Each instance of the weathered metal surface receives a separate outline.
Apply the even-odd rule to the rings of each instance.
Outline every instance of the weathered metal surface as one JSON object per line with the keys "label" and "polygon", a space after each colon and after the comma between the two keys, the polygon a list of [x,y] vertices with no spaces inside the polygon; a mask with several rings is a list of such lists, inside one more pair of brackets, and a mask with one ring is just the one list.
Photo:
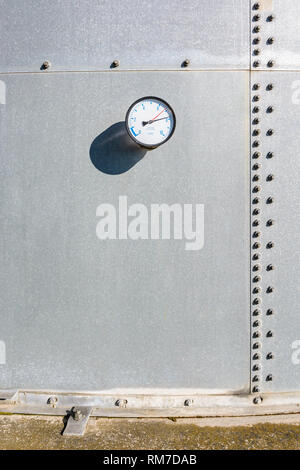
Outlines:
{"label": "weathered metal surface", "polygon": [[249,66],[249,9],[244,0],[190,0],[186,1],[176,0],[162,2],[158,0],[103,0],[99,1],[91,0],[26,0],[0,0],[0,33],[1,51],[0,72],[25,71],[39,71],[44,61],[51,61],[51,67],[47,70],[109,70],[114,60],[119,60],[120,65],[117,69],[179,69],[186,58],[190,60],[189,68],[214,69],[227,68],[243,69]]}

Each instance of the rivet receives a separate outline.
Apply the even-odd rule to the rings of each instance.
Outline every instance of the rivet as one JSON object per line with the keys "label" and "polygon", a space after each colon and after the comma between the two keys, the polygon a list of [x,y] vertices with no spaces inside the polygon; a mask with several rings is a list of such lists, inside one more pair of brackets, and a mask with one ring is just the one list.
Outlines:
{"label": "rivet", "polygon": [[272,197],[268,197],[266,201],[267,204],[271,204],[274,203],[274,198]]}
{"label": "rivet", "polygon": [[257,117],[253,119],[252,124],[254,125],[258,125],[260,121],[258,117]]}
{"label": "rivet", "polygon": [[260,110],[260,108],[256,106],[253,108],[253,113],[258,113]]}
{"label": "rivet", "polygon": [[260,129],[256,129],[254,131],[253,129],[253,134],[251,135],[256,136],[260,135],[261,132]]}
{"label": "rivet", "polygon": [[260,390],[258,386],[254,386],[252,389],[253,394],[254,393],[258,393]]}
{"label": "rivet", "polygon": [[255,298],[252,303],[254,304],[252,305],[258,305],[262,302],[261,301],[259,298]]}
{"label": "rivet", "polygon": [[258,159],[261,155],[261,153],[256,151],[256,152],[253,153],[252,158],[254,159]]}
{"label": "rivet", "polygon": [[126,407],[126,406],[128,402],[126,399],[119,399],[115,402],[115,406],[122,407]]}
{"label": "rivet", "polygon": [[273,44],[275,39],[273,38],[275,37],[269,37],[267,40],[267,44],[269,45]]}
{"label": "rivet", "polygon": [[268,129],[267,134],[266,132],[267,136],[272,136],[274,134],[274,130],[272,129]]}
{"label": "rivet", "polygon": [[253,271],[255,272],[260,270],[261,268],[261,266],[257,264],[258,265],[254,265],[253,267]]}
{"label": "rivet", "polygon": [[255,208],[252,213],[255,217],[256,216],[260,214],[260,209],[259,208]]}
{"label": "rivet", "polygon": [[261,19],[261,15],[259,14],[255,14],[257,15],[254,15],[252,19],[253,19],[253,22],[256,22],[260,20]]}
{"label": "rivet", "polygon": [[275,269],[274,265],[270,264],[269,264],[266,269],[267,271],[271,271]]}
{"label": "rivet", "polygon": [[269,219],[266,224],[268,226],[273,226],[274,224],[274,220],[270,219]]}
{"label": "rivet", "polygon": [[254,340],[255,338],[259,338],[260,336],[260,332],[256,331],[258,332],[254,332],[253,335]]}
{"label": "rivet", "polygon": [[261,368],[262,367],[258,364],[255,364],[252,369],[254,371],[259,371]]}
{"label": "rivet", "polygon": [[260,84],[259,83],[255,83],[253,86],[253,90],[255,90],[255,91],[260,89]]}
{"label": "rivet", "polygon": [[254,377],[253,375],[252,382],[259,382],[259,376],[255,375]]}
{"label": "rivet", "polygon": [[273,174],[269,174],[266,179],[266,181],[268,181],[269,182],[274,180],[275,178],[275,176]]}
{"label": "rivet", "polygon": [[273,359],[274,357],[273,353],[271,352],[267,354],[266,359],[269,360]]}
{"label": "rivet", "polygon": [[273,333],[271,330],[267,332],[266,337],[269,337],[267,338],[272,337],[273,337]]}
{"label": "rivet", "polygon": [[253,294],[259,294],[261,292],[261,288],[259,287],[255,287],[252,291]]}
{"label": "rivet", "polygon": [[254,3],[253,8],[253,10],[258,10],[260,8],[260,4],[261,3],[258,2]]}
{"label": "rivet", "polygon": [[111,65],[111,68],[115,68],[119,67],[120,63],[120,61],[116,59],[116,60],[113,61]]}
{"label": "rivet", "polygon": [[253,181],[256,182],[254,181],[259,181],[260,177],[260,176],[256,174],[256,175],[253,176]]}
{"label": "rivet", "polygon": [[253,204],[254,205],[259,204],[260,200],[257,196],[256,198],[254,198],[252,202]]}
{"label": "rivet", "polygon": [[275,86],[271,83],[267,85],[266,89],[269,91],[271,91],[274,87]]}
{"label": "rivet", "polygon": [[261,164],[259,163],[255,163],[252,168],[254,171],[259,170],[261,168]]}
{"label": "rivet", "polygon": [[273,15],[269,15],[266,20],[268,22],[272,22],[275,18],[275,16]]}
{"label": "rivet", "polygon": [[267,65],[270,69],[271,68],[275,65],[275,61],[274,60],[269,60],[271,61],[268,61]]}
{"label": "rivet", "polygon": [[261,187],[259,186],[254,186],[252,192],[255,193],[259,192],[261,189]]}
{"label": "rivet", "polygon": [[184,406],[191,406],[193,404],[193,400],[189,399],[186,399],[184,402]]}
{"label": "rivet", "polygon": [[260,316],[261,315],[261,311],[259,309],[255,309],[253,312],[253,316],[255,317],[256,316]]}
{"label": "rivet", "polygon": [[273,309],[268,309],[266,313],[267,316],[270,316],[274,314],[274,313]]}
{"label": "rivet", "polygon": [[272,113],[274,110],[273,106],[269,106],[266,111],[268,113]]}
{"label": "rivet", "polygon": [[255,231],[253,234],[253,238],[257,238],[260,237],[260,232]]}
{"label": "rivet", "polygon": [[270,374],[266,377],[266,381],[272,381],[273,379],[273,378],[272,374]]}
{"label": "rivet", "polygon": [[274,247],[274,243],[272,242],[268,242],[266,246],[267,249],[272,249]]}
{"label": "rivet", "polygon": [[259,360],[260,358],[260,354],[258,353],[256,353],[254,354],[252,359],[255,360]]}
{"label": "rivet", "polygon": [[258,219],[255,219],[252,224],[255,228],[256,227],[259,226],[260,222]]}
{"label": "rivet", "polygon": [[268,152],[266,156],[267,159],[270,159],[274,157],[274,153],[272,152]]}
{"label": "rivet", "polygon": [[257,68],[258,67],[260,66],[260,61],[256,60],[258,61],[254,61],[253,63],[253,67]]}
{"label": "rivet", "polygon": [[270,294],[268,293],[273,293],[275,289],[273,288],[275,287],[269,286],[268,286],[266,290],[266,293]]}
{"label": "rivet", "polygon": [[260,37],[257,37],[253,39],[253,44],[256,45],[260,43],[261,39]]}
{"label": "rivet", "polygon": [[256,397],[253,399],[253,403],[257,405],[261,404],[263,401],[262,397]]}
{"label": "rivet", "polygon": [[256,102],[260,100],[260,96],[258,95],[254,95],[253,97],[253,101]]}
{"label": "rivet", "polygon": [[253,51],[253,55],[257,56],[258,55],[259,55],[261,51],[259,50],[261,49],[256,48],[258,49],[254,49]]}
{"label": "rivet", "polygon": [[255,261],[256,261],[260,259],[260,253],[255,253],[252,258],[254,262]]}
{"label": "rivet", "polygon": [[188,67],[190,63],[190,60],[189,59],[185,59],[182,63],[182,67]]}
{"label": "rivet", "polygon": [[58,401],[58,398],[56,396],[52,396],[48,398],[47,403],[48,404],[52,406],[53,407],[55,407]]}
{"label": "rivet", "polygon": [[255,328],[259,327],[261,323],[260,322],[259,320],[255,320],[253,323],[253,327]]}
{"label": "rivet", "polygon": [[253,29],[253,33],[255,33],[255,34],[259,32],[261,28],[259,25],[256,25]]}
{"label": "rivet", "polygon": [[255,242],[253,245],[253,249],[259,249],[261,246],[259,242]]}
{"label": "rivet", "polygon": [[49,61],[44,61],[41,68],[45,70],[50,68],[51,66],[51,62]]}
{"label": "rivet", "polygon": [[253,278],[253,282],[256,283],[260,282],[261,281],[261,277],[260,276],[256,276]]}

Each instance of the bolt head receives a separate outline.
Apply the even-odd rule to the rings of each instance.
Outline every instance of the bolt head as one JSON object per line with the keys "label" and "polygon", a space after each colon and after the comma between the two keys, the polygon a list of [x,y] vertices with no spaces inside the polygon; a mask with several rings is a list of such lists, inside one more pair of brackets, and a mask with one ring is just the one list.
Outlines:
{"label": "bolt head", "polygon": [[55,407],[58,401],[58,398],[56,396],[52,396],[48,398],[47,403],[48,404],[54,407]]}
{"label": "bolt head", "polygon": [[75,409],[72,410],[72,415],[74,420],[76,421],[80,421],[83,417],[81,410],[79,410],[75,408]]}
{"label": "bolt head", "polygon": [[44,61],[42,65],[42,69],[43,69],[45,70],[50,68],[51,66],[51,62],[49,61]]}
{"label": "bolt head", "polygon": [[126,406],[128,402],[126,399],[119,399],[115,402],[115,406],[122,407],[126,407]]}
{"label": "bolt head", "polygon": [[112,62],[111,66],[112,68],[116,68],[119,67],[120,63],[120,61],[116,59]]}
{"label": "bolt head", "polygon": [[190,60],[189,59],[185,59],[182,63],[182,67],[188,67],[190,64]]}

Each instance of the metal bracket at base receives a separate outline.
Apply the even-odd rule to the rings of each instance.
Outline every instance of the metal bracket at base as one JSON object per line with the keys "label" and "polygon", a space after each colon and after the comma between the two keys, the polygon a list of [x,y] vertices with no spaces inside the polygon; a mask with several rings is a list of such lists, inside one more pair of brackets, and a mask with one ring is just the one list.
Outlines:
{"label": "metal bracket at base", "polygon": [[93,408],[86,406],[76,406],[71,409],[67,422],[66,426],[62,434],[65,436],[83,436],[90,416],[92,412]]}

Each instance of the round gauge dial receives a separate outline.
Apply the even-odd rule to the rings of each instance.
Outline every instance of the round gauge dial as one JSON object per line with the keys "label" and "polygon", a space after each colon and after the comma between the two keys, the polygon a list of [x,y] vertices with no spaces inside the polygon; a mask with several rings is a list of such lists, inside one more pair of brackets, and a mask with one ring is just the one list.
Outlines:
{"label": "round gauge dial", "polygon": [[129,135],[135,142],[144,147],[150,148],[154,148],[166,142],[172,135],[175,129],[176,120],[174,112],[168,103],[159,98],[153,97],[145,97],[138,100],[132,104],[127,112],[125,121],[127,130]]}

